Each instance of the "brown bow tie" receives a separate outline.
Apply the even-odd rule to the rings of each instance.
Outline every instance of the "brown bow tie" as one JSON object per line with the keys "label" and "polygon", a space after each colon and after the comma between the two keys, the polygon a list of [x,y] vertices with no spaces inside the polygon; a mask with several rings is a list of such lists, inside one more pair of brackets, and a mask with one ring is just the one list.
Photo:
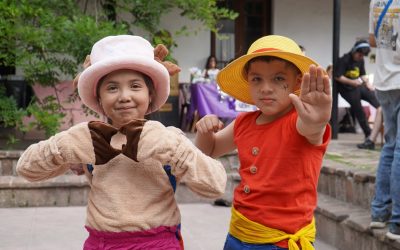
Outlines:
{"label": "brown bow tie", "polygon": [[[138,145],[140,138],[141,131],[143,130],[144,125],[147,120],[141,119],[136,119],[122,126],[119,130],[111,125],[103,122],[97,121],[93,121],[88,123],[89,130],[91,134],[92,141],[95,153],[96,165],[101,165],[106,163],[118,155],[122,153],[137,162]],[[120,132],[126,136],[127,140],[127,144],[122,146],[122,150],[116,149],[110,145],[111,137]]]}

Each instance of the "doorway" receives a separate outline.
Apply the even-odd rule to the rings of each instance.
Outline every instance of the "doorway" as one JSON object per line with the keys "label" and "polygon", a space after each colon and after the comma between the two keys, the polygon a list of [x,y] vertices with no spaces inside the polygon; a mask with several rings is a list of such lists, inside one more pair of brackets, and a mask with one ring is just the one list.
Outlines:
{"label": "doorway", "polygon": [[222,68],[234,59],[247,53],[247,50],[252,43],[257,39],[261,37],[272,33],[272,0],[243,0],[239,1],[231,0],[225,0],[223,1],[219,1],[219,6],[231,9],[238,13],[239,15],[234,21],[230,20],[219,20],[220,34],[223,38],[218,40],[212,32],[211,37],[211,53],[215,55],[218,58],[217,67]]}

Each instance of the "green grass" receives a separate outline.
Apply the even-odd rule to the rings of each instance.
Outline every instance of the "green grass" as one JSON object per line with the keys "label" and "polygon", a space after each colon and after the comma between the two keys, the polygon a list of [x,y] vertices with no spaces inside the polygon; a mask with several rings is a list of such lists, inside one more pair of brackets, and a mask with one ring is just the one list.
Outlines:
{"label": "green grass", "polygon": [[[337,153],[327,152],[324,157],[327,161],[328,160],[342,164],[343,164],[348,167],[359,169],[368,170],[374,170],[376,166],[375,165],[361,164],[356,164],[348,160],[345,159],[348,158],[342,155],[343,154]],[[353,159],[357,157],[353,156]]]}

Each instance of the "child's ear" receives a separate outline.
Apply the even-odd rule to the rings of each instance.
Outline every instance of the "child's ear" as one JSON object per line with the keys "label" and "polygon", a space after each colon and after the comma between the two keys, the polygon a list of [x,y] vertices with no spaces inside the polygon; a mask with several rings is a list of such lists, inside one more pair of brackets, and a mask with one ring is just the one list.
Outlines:
{"label": "child's ear", "polygon": [[301,87],[302,79],[303,79],[303,75],[302,74],[298,74],[296,78],[296,88],[294,89],[297,89]]}

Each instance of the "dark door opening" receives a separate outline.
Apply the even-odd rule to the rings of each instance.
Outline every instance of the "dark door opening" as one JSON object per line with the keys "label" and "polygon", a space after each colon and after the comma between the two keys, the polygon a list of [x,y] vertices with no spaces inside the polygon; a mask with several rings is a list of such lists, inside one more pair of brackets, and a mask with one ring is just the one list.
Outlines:
{"label": "dark door opening", "polygon": [[211,40],[211,54],[215,54],[218,60],[217,67],[222,68],[232,60],[247,53],[247,50],[252,43],[257,39],[261,37],[272,33],[272,0],[243,0],[239,1],[231,0],[219,1],[219,6],[231,9],[238,13],[240,15],[234,21],[230,20],[221,20],[219,24],[221,28],[220,33],[226,39],[217,39],[212,33]]}

